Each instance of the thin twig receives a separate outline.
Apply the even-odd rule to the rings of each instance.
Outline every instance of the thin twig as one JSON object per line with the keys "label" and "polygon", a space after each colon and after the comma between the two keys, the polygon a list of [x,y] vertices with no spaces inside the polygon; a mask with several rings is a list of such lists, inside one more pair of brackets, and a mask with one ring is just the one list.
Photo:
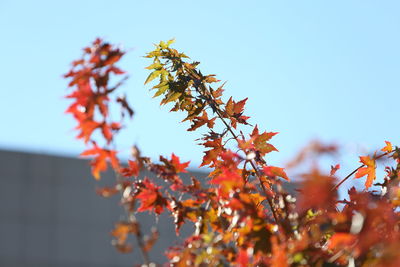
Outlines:
{"label": "thin twig", "polygon": [[[148,266],[150,262],[149,256],[145,248],[144,239],[143,241],[143,236],[140,230],[140,226],[134,214],[135,213],[130,210],[128,203],[124,203],[124,190],[127,190],[122,187],[119,187],[119,188],[121,199],[125,212],[126,212],[128,221],[132,223],[137,224],[137,229],[135,232],[137,243],[141,251],[143,259],[145,265]],[[116,181],[120,184],[122,184],[123,178],[118,171],[114,169],[114,173],[116,178]],[[115,150],[115,143],[114,140],[111,144],[111,145]]]}
{"label": "thin twig", "polygon": [[[216,104],[211,102],[212,100],[208,97],[202,94],[202,91],[207,92],[209,92],[208,91],[205,85],[200,82],[201,90],[195,82],[195,85],[194,85],[200,95],[204,96],[209,105],[215,107],[213,110],[215,111],[219,118],[223,123],[236,141],[239,144],[238,136],[236,135],[230,126],[224,119],[224,118],[221,113]],[[253,160],[252,160],[250,161],[249,161],[256,174],[256,175],[265,194],[269,205],[271,209],[275,221],[279,226],[279,222],[278,217],[274,208],[273,202],[267,192],[267,190],[263,183],[261,179],[261,174],[260,174],[258,169]],[[199,80],[196,76],[199,76],[196,74],[191,72],[189,73],[194,79]],[[243,150],[243,151],[247,156],[247,152]],[[212,97],[212,94],[209,95]]]}
{"label": "thin twig", "polygon": [[[334,191],[338,189],[338,187],[339,187],[354,174],[361,168],[365,167],[367,165],[363,164],[362,164],[354,170],[344,178],[337,184],[332,188],[332,191]],[[380,155],[376,157],[373,157],[374,161],[375,160],[382,158],[382,157],[387,155],[392,152],[387,152],[385,153]]]}

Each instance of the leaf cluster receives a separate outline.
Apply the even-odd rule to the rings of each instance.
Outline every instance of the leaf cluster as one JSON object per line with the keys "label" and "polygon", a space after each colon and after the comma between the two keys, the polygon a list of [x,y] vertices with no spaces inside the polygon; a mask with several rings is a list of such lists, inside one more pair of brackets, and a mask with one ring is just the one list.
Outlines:
{"label": "leaf cluster", "polygon": [[[167,213],[173,217],[177,235],[184,223],[193,223],[196,229],[181,245],[170,248],[166,255],[171,266],[272,266],[276,267],[299,266],[399,266],[400,232],[399,222],[400,190],[399,180],[400,164],[400,149],[387,142],[381,152],[360,157],[361,166],[338,182],[339,164],[331,167],[331,172],[326,174],[315,165],[301,177],[299,192],[294,196],[285,190],[290,179],[284,168],[267,164],[267,154],[278,151],[270,142],[277,132],[260,132],[257,125],[251,125],[245,111],[247,98],[237,101],[231,97],[224,101],[224,84],[220,84],[215,75],[204,75],[199,69],[199,62],[191,62],[188,56],[171,47],[173,40],[158,43],[154,49],[145,56],[153,61],[147,68],[150,73],[144,84],[153,83],[154,97],[161,98],[160,105],[172,104],[171,112],[182,112],[189,125],[188,131],[206,130],[200,138],[200,145],[205,148],[201,166],[212,168],[205,182],[192,177],[189,182],[182,177],[189,165],[174,154],[169,157],[161,156],[156,163],[141,154],[135,146],[127,165],[121,163],[117,156],[117,151],[111,148],[115,135],[121,128],[121,122],[115,122],[110,119],[108,106],[113,103],[121,107],[121,114],[132,116],[133,112],[125,98],[112,99],[111,95],[121,84],[109,85],[111,75],[121,75],[125,72],[114,66],[125,52],[97,38],[91,47],[85,48],[83,58],[73,62],[72,70],[66,75],[73,91],[68,97],[74,101],[66,112],[73,115],[77,122],[78,137],[89,146],[82,156],[94,156],[91,163],[93,175],[98,179],[109,163],[115,172],[115,186],[99,189],[98,193],[105,197],[119,195],[126,212],[126,220],[116,223],[115,228],[111,233],[114,238],[113,243],[118,250],[124,253],[130,253],[133,247],[127,237],[134,236],[142,253],[144,264],[150,264],[148,252],[157,240],[159,232],[155,231],[148,237],[143,236],[140,223],[135,218],[136,213],[147,212],[156,214]],[[366,177],[365,191],[349,190],[347,199],[339,199],[337,191],[339,186],[354,174],[356,179]],[[334,153],[337,147],[314,143],[301,153],[292,165],[298,164],[308,157]],[[386,174],[384,182],[376,185],[382,188],[379,192],[367,190],[374,184],[378,159],[384,159],[392,164],[384,167]],[[233,151],[226,146],[229,141],[234,141],[237,150]],[[146,169],[150,175],[140,179],[140,174]],[[247,134],[237,128],[239,124],[247,128]],[[92,133],[97,130],[102,134],[96,138]],[[105,146],[98,145],[100,139]]]}

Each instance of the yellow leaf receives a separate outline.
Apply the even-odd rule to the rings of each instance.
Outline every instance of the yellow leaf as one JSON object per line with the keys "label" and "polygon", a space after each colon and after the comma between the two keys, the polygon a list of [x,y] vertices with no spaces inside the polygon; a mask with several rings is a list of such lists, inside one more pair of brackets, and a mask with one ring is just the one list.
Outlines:
{"label": "yellow leaf", "polygon": [[157,97],[165,92],[169,87],[168,83],[167,85],[165,85],[161,87],[159,87],[158,91],[157,91],[153,97],[153,98],[156,97]]}
{"label": "yellow leaf", "polygon": [[154,71],[151,73],[150,74],[147,78],[144,84],[146,84],[150,82],[156,78],[161,74],[161,71],[157,70],[155,71]]}
{"label": "yellow leaf", "polygon": [[154,63],[145,68],[148,69],[150,70],[151,69],[158,69],[162,68],[163,65],[159,63]]}
{"label": "yellow leaf", "polygon": [[162,100],[161,104],[166,104],[170,102],[174,101],[180,97],[183,94],[179,92],[175,92],[173,93],[165,98],[165,99]]}

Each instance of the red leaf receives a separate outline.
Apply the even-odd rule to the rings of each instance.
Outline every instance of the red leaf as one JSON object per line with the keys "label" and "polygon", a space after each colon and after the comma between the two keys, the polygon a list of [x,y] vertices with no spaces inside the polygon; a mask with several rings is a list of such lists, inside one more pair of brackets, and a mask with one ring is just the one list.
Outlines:
{"label": "red leaf", "polygon": [[332,164],[330,174],[332,176],[336,174],[334,173],[338,172],[336,171],[340,169],[340,164],[336,164],[334,167]]}
{"label": "red leaf", "polygon": [[172,152],[171,160],[171,164],[174,166],[176,173],[185,173],[187,172],[186,168],[189,166],[190,162],[190,161],[184,163],[180,163],[180,159],[173,153]]}
{"label": "red leaf", "polygon": [[161,194],[158,190],[161,187],[159,187],[154,184],[147,178],[145,178],[142,186],[140,189],[140,193],[135,197],[141,200],[141,204],[137,211],[141,212],[146,211],[150,211],[154,210],[157,214],[161,214],[163,210],[164,207],[167,206],[168,202],[167,201]]}
{"label": "red leaf", "polygon": [[137,177],[139,176],[139,172],[140,168],[139,169],[139,164],[135,161],[128,160],[128,167],[124,168],[123,167],[120,171],[122,176],[123,175],[125,177],[130,177],[132,176]]}
{"label": "red leaf", "polygon": [[245,267],[249,266],[249,257],[246,249],[242,248],[238,252],[236,260],[237,265],[241,267]]}

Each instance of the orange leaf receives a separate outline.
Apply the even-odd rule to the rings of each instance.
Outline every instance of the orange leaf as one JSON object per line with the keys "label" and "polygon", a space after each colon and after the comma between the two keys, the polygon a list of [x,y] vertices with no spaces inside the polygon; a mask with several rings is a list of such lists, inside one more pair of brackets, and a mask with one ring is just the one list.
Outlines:
{"label": "orange leaf", "polygon": [[100,188],[96,189],[96,193],[101,196],[104,197],[109,197],[114,195],[118,193],[120,191],[117,188],[113,187],[102,187],[104,188]]}
{"label": "orange leaf", "polygon": [[136,161],[128,160],[128,162],[129,166],[127,168],[123,168],[120,170],[121,174],[125,177],[132,177],[130,176],[138,177],[139,175],[139,171],[140,169],[138,163]]}
{"label": "orange leaf", "polygon": [[277,176],[282,178],[288,181],[290,181],[289,177],[286,174],[284,170],[284,168],[282,168],[271,166],[264,166],[263,169],[264,173],[268,176],[274,177]]}
{"label": "orange leaf", "polygon": [[115,244],[114,245],[119,252],[125,254],[131,253],[133,250],[133,249],[132,245],[123,243],[124,244],[117,243]]}
{"label": "orange leaf", "polygon": [[244,181],[243,178],[238,170],[231,169],[227,167],[223,167],[221,168],[222,172],[211,180],[209,183],[211,184],[215,184],[219,185],[220,191],[223,194],[227,193],[233,190],[240,189],[242,189],[244,185]]}
{"label": "orange leaf", "polygon": [[80,125],[76,128],[80,128],[81,130],[80,134],[76,137],[79,139],[84,139],[84,141],[85,143],[89,141],[92,134],[94,130],[101,126],[101,125],[102,124],[95,121],[89,120],[84,121],[80,122]]}
{"label": "orange leaf", "polygon": [[231,96],[226,104],[225,109],[228,115],[231,116],[234,114],[234,100],[233,102],[232,98]]}
{"label": "orange leaf", "polygon": [[387,141],[385,141],[386,145],[385,147],[381,149],[381,151],[390,153],[393,149],[392,146],[391,142]]}
{"label": "orange leaf", "polygon": [[288,267],[288,263],[287,256],[285,250],[285,246],[281,244],[278,244],[277,238],[278,237],[274,236],[271,238],[272,248],[272,256],[271,267]]}
{"label": "orange leaf", "polygon": [[92,174],[98,181],[100,178],[100,172],[103,172],[107,170],[107,161],[110,161],[111,164],[114,169],[118,169],[119,167],[119,162],[116,156],[117,152],[113,150],[111,150],[103,149],[99,147],[94,143],[94,147],[90,149],[86,150],[79,155],[82,156],[95,156],[93,160],[91,162],[92,170]]}
{"label": "orange leaf", "polygon": [[127,241],[128,234],[133,233],[137,233],[138,229],[138,225],[136,223],[126,222],[118,222],[115,226],[114,230],[111,233],[111,235],[115,237],[120,244],[125,243],[126,239]]}
{"label": "orange leaf", "polygon": [[328,249],[332,249],[330,250],[337,248],[349,247],[353,245],[356,240],[357,236],[349,233],[335,233],[331,238],[329,241],[328,248]]}
{"label": "orange leaf", "polygon": [[278,151],[274,146],[268,143],[267,143],[271,138],[277,134],[277,132],[265,132],[261,134],[259,134],[258,126],[256,125],[252,132],[250,136],[252,138],[255,149],[256,149],[260,152],[262,156],[273,151]]}
{"label": "orange leaf", "polygon": [[366,188],[368,189],[372,184],[376,177],[376,171],[375,173],[376,165],[375,160],[370,158],[369,156],[361,156],[360,158],[360,162],[364,164],[365,166],[358,169],[357,173],[355,174],[355,178],[360,178],[366,175],[367,175],[367,179],[365,183]]}
{"label": "orange leaf", "polygon": [[234,103],[234,105],[233,110],[235,114],[239,114],[243,112],[245,104],[248,98],[246,98],[236,103]]}

